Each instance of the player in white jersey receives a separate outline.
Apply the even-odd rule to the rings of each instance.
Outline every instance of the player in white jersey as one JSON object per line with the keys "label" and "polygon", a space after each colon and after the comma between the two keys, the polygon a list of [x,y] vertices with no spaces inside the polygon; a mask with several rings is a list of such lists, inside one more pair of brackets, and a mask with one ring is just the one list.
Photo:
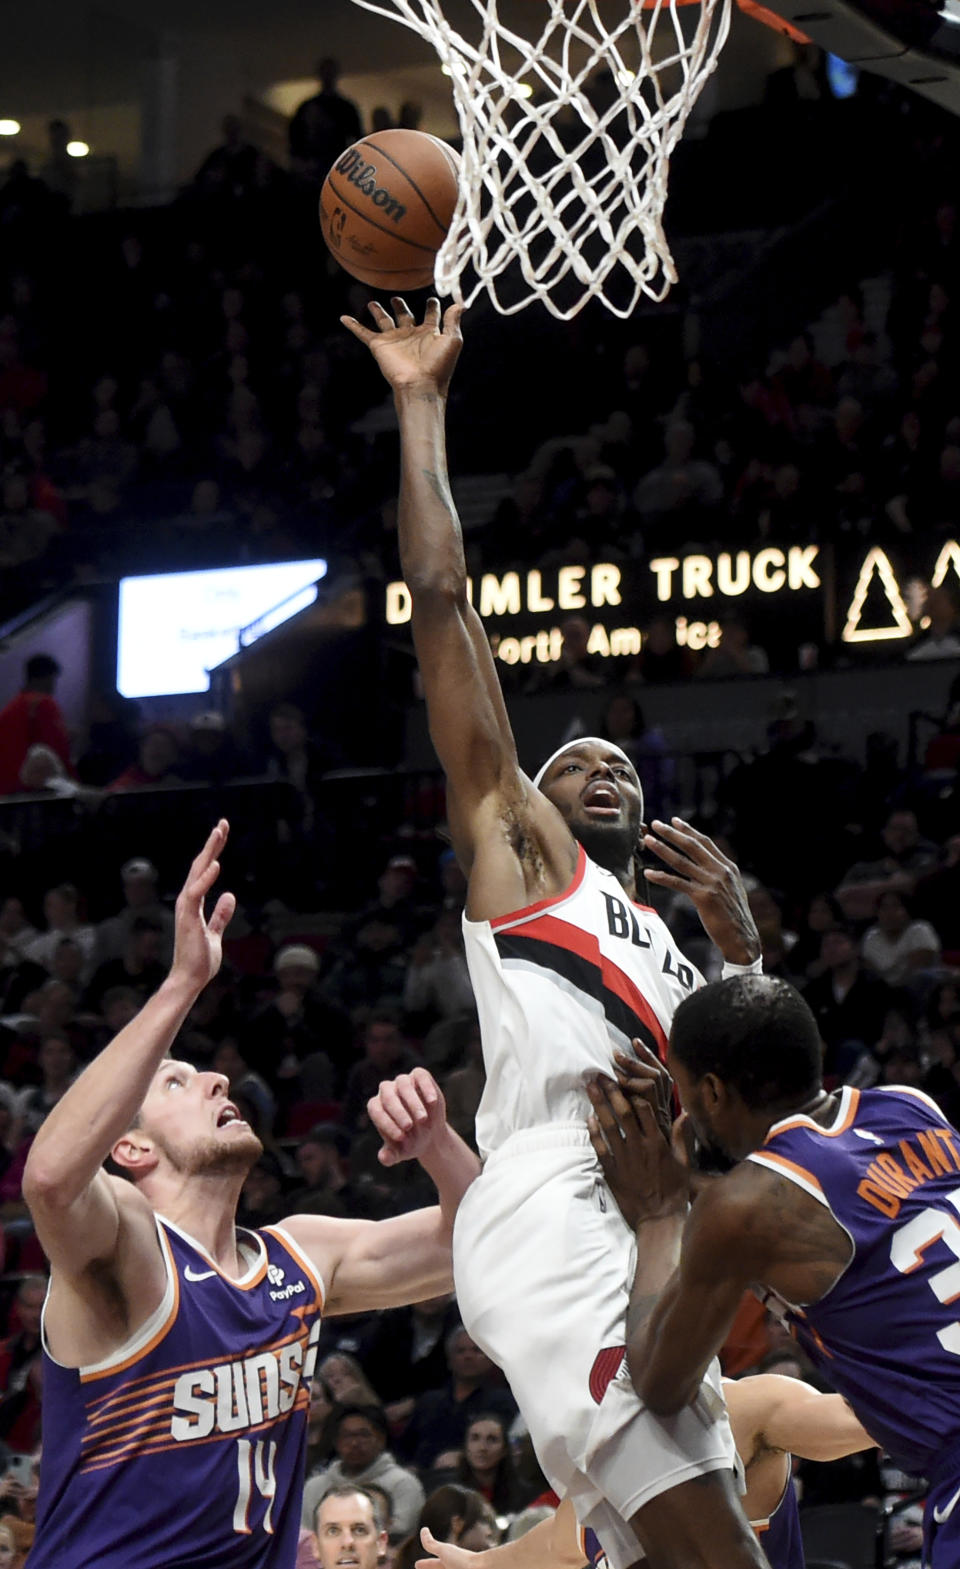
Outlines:
{"label": "player in white jersey", "polygon": [[[468,600],[462,541],[445,468],[445,397],[460,348],[460,309],[430,301],[422,327],[396,299],[393,316],[371,304],[376,331],[344,317],[344,324],[370,348],[394,392],[403,444],[398,539],[432,737],[447,777],[449,819],[456,854],[468,878],[465,946],[480,1015],[487,1084],[477,1123],[484,1172],[459,1209],[454,1236],[456,1292],[469,1333],[504,1370],[520,1405],[545,1472],[600,1540],[614,1569],[627,1569],[641,1546],[653,1569],[744,1569],[764,1562],[737,1502],[732,1441],[717,1378],[705,1380],[697,1401],[666,1422],[651,1416],[636,1396],[622,1361],[634,1238],[609,1197],[588,1135],[587,1075],[610,1071],[615,1053],[636,1038],[662,1051],[675,1007],[702,982],[654,912],[638,902],[638,852],[644,844],[662,859],[649,880],[688,893],[730,970],[759,966],[759,941],[736,869],[707,838],[677,820],[645,833],[640,780],[625,753],[607,741],[589,738],[559,749],[532,781],[522,772],[484,627]],[[402,1137],[382,1158],[403,1158]]]}

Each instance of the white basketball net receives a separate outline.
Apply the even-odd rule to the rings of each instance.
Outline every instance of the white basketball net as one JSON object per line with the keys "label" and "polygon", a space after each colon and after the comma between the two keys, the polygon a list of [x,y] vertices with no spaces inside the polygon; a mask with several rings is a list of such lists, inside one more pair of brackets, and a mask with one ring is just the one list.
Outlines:
{"label": "white basketball net", "polygon": [[[497,0],[468,0],[481,28],[472,43],[446,20],[440,6],[452,0],[355,0],[367,10],[395,19],[430,40],[450,78],[463,141],[460,197],[447,238],[437,258],[435,278],[438,291],[469,303],[485,288],[497,310],[508,316],[539,299],[558,319],[569,320],[590,300],[598,300],[619,317],[629,317],[642,294],[662,301],[677,276],[662,225],[670,158],[706,79],[713,70],[729,28],[730,0],[705,0],[680,6],[677,0],[660,0],[644,11],[640,0],[622,0],[620,18],[605,24],[596,0],[524,0],[535,27],[546,14],[539,36],[525,38],[498,19]],[[605,68],[611,90],[602,105],[590,82]],[[514,261],[520,270],[513,268],[505,299],[502,276]],[[464,294],[461,278],[468,265],[473,270]]]}

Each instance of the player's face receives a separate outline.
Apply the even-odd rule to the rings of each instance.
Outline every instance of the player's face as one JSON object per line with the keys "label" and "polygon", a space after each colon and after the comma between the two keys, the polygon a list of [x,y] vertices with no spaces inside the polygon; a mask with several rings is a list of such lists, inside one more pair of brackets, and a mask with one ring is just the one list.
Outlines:
{"label": "player's face", "polygon": [[322,1569],[376,1569],[378,1558],[385,1545],[385,1536],[378,1532],[371,1501],[362,1494],[326,1498],[318,1507],[315,1531],[317,1550]]}
{"label": "player's face", "polygon": [[602,743],[573,743],[553,762],[540,788],[561,813],[575,837],[598,864],[610,867],[628,861],[637,845],[641,828],[642,796],[636,771],[615,749]]}
{"label": "player's face", "polygon": [[247,1172],[262,1153],[262,1145],[248,1123],[241,1117],[235,1105],[227,1099],[228,1081],[222,1073],[199,1072],[189,1064],[168,1060],[161,1064],[141,1108],[139,1127],[159,1152],[161,1162],[182,1175]]}
{"label": "player's face", "polygon": [[752,1147],[748,1138],[746,1149],[739,1149],[740,1140],[727,1101],[719,1102],[711,1092],[707,1080],[697,1081],[669,1050],[666,1065],[673,1079],[682,1108],[686,1113],[696,1136],[697,1146],[695,1163],[700,1170],[726,1170]]}

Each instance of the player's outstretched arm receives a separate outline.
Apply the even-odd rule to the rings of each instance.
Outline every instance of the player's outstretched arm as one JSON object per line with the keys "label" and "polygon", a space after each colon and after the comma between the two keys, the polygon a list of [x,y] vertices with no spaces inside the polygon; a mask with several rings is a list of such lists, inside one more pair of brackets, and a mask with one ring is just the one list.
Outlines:
{"label": "player's outstretched arm", "polygon": [[430,1556],[417,1560],[416,1569],[438,1569],[438,1559],[443,1569],[581,1569],[585,1559],[573,1505],[565,1499],[552,1517],[539,1523],[517,1540],[478,1552],[471,1552],[454,1544],[439,1541],[427,1527],[420,1532],[423,1547]]}
{"label": "player's outstretched arm", "polygon": [[346,1313],[403,1305],[450,1291],[453,1285],[451,1249],[453,1225],[459,1203],[480,1170],[479,1159],[447,1123],[443,1095],[432,1076],[421,1067],[384,1084],[367,1105],[372,1122],[384,1141],[379,1157],[385,1166],[416,1158],[435,1184],[440,1204],[379,1222],[357,1221],[298,1215],[284,1221],[285,1230],[305,1249],[326,1284],[326,1311]]}
{"label": "player's outstretched arm", "polygon": [[820,1392],[802,1380],[773,1374],[764,1374],[742,1379],[724,1387],[735,1428],[744,1421],[754,1436],[754,1448],[792,1453],[799,1458],[823,1462],[835,1460],[875,1446],[875,1442],[857,1419],[848,1403],[838,1394]]}
{"label": "player's outstretched arm", "polygon": [[401,434],[401,481],[398,524],[401,564],[412,601],[412,629],[427,702],[431,736],[450,786],[451,825],[458,857],[468,871],[490,806],[515,816],[525,808],[542,813],[543,807],[519,769],[514,740],[487,638],[467,595],[467,576],[460,526],[450,488],[445,451],[445,412],[448,387],[462,346],[459,305],[451,305],[442,316],[438,299],[429,301],[422,324],[418,324],[402,300],[393,299],[393,317],[376,302],[370,305],[375,331],[346,316],[342,323],[370,349],[394,394]]}
{"label": "player's outstretched arm", "polygon": [[220,873],[219,858],[228,837],[228,824],[222,819],[193,863],[177,901],[174,956],[168,977],[137,1015],[89,1065],[45,1119],[31,1147],[24,1172],[23,1189],[39,1238],[52,1264],[70,1274],[80,1273],[91,1261],[111,1258],[116,1243],[120,1218],[119,1202],[140,1197],[127,1185],[105,1175],[103,1161],[133,1123],[155,1073],[201,991],[219,970],[222,956],[222,936],[236,905],[232,894],[222,894],[208,921],[204,914],[204,901]]}

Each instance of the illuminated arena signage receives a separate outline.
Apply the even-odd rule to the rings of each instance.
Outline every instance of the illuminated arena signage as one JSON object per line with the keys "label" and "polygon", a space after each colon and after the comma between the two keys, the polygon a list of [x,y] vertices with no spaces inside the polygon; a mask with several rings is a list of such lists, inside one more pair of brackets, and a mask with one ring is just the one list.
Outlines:
{"label": "illuminated arena signage", "polygon": [[[563,636],[558,618],[581,613],[590,623],[588,652],[606,658],[638,655],[650,620],[672,612],[677,643],[696,651],[720,645],[722,617],[748,602],[751,616],[775,606],[796,605],[806,618],[807,634],[815,638],[835,623],[844,643],[883,643],[911,637],[918,623],[906,605],[912,586],[901,581],[887,553],[876,546],[866,552],[851,580],[850,592],[839,599],[832,587],[835,575],[832,554],[817,545],[768,545],[759,549],[657,556],[645,563],[566,565],[549,573],[540,569],[483,573],[477,582],[468,579],[468,595],[489,627],[491,643],[498,658],[508,664],[553,663],[560,658]],[[412,603],[406,584],[396,580],[386,585],[384,612],[388,626],[401,626],[411,619]],[[929,579],[936,587],[951,570],[960,577],[960,543],[950,540],[941,550]]]}

